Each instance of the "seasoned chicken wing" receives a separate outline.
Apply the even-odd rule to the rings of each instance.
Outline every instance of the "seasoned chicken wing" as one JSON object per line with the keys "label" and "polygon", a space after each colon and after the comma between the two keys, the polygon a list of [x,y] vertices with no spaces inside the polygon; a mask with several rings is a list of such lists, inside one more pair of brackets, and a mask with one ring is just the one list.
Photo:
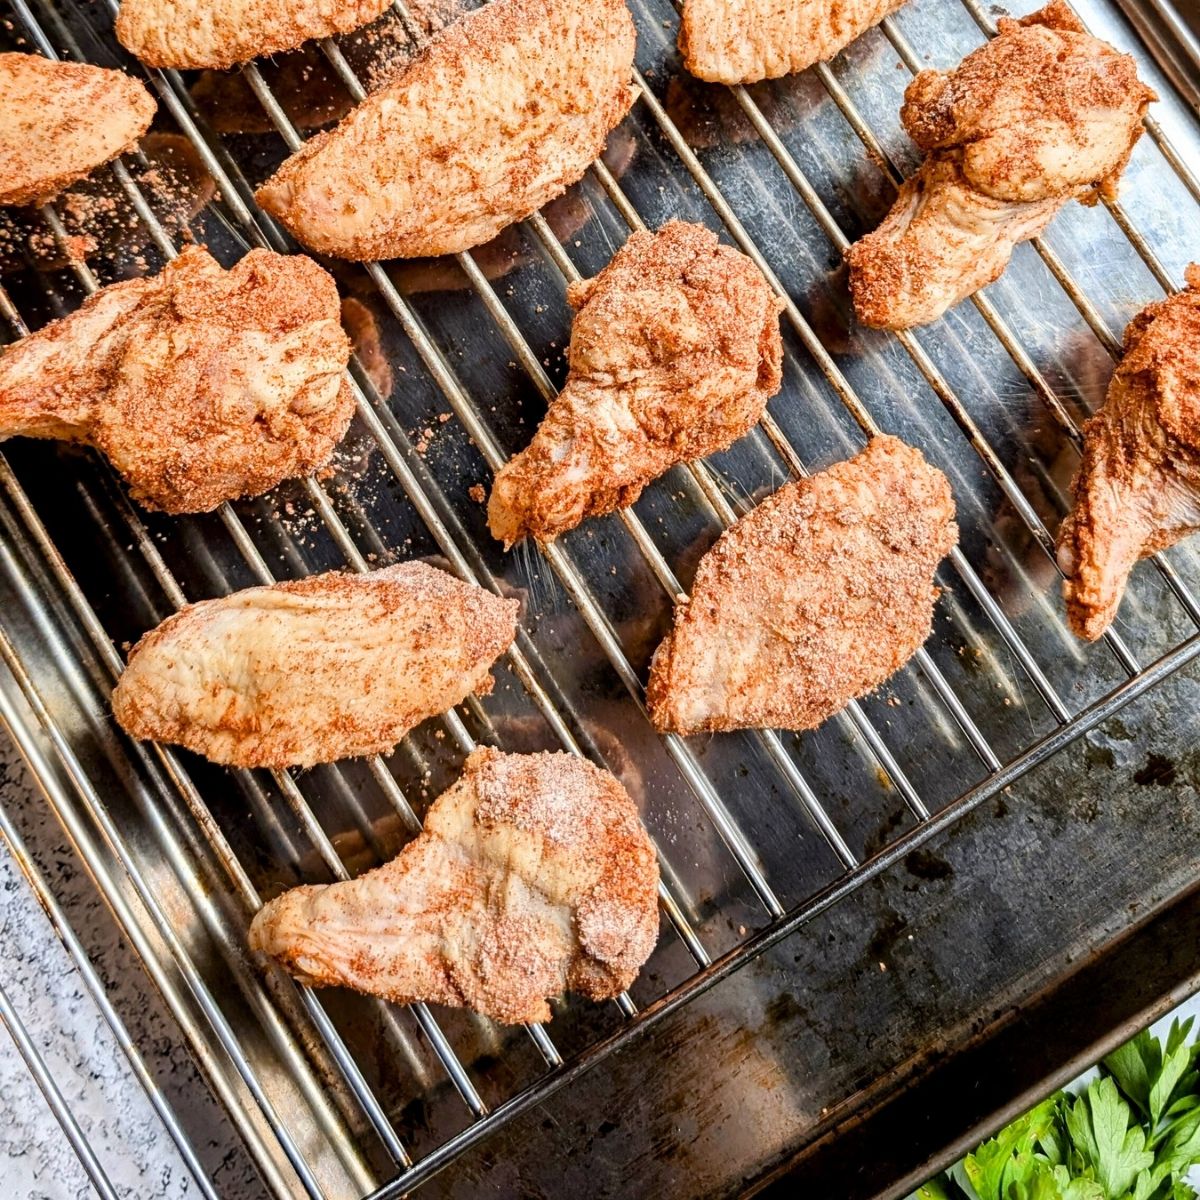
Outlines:
{"label": "seasoned chicken wing", "polygon": [[321,253],[355,260],[436,255],[461,251],[489,240],[506,226],[531,214],[581,176],[635,99],[630,83],[636,34],[624,0],[494,0],[441,32],[392,82],[370,96],[335,129],[311,138],[257,193],[258,201],[304,244]]}
{"label": "seasoned chicken wing", "polygon": [[389,863],[351,881],[295,888],[267,904],[255,917],[248,934],[251,947],[274,957],[300,979],[310,984],[347,986],[401,1003],[426,1001],[468,1008],[506,1023],[545,1022],[552,1016],[547,1000],[569,989],[597,1000],[614,997],[632,983],[656,941],[658,870],[654,850],[627,793],[613,776],[572,755],[548,753],[521,755],[480,748],[468,758],[461,779],[437,799],[428,812],[423,833]]}
{"label": "seasoned chicken wing", "polygon": [[687,71],[704,80],[729,84],[750,83],[796,72],[831,58],[861,34],[900,7],[905,0],[684,0],[678,45]]}
{"label": "seasoned chicken wing", "polygon": [[258,57],[295,49],[308,40],[348,32],[377,19],[389,6],[389,0],[185,0],[122,0],[114,28],[121,44],[150,67],[194,69],[204,68],[225,69]]}
{"label": "seasoned chicken wing", "polygon": [[780,388],[782,351],[778,317],[783,306],[757,267],[740,252],[718,243],[717,235],[701,226],[672,221],[656,233],[636,232],[599,276],[571,285],[567,297],[577,312],[571,335],[568,378],[529,446],[498,472],[488,505],[491,532],[508,546],[528,533],[545,543],[590,517],[633,503],[647,483],[673,466],[727,447],[756,423],[769,397]]}
{"label": "seasoned chicken wing", "polygon": [[132,147],[149,126],[157,107],[143,84],[121,72],[89,65],[54,61],[35,54],[1,53],[0,58],[0,205],[23,205],[50,199],[65,187]]}
{"label": "seasoned chicken wing", "polygon": [[684,734],[745,728],[773,727],[795,730],[814,728],[853,699],[873,690],[907,662],[929,635],[937,590],[932,581],[936,567],[957,541],[953,498],[946,478],[915,450],[894,437],[878,436],[857,457],[780,489],[724,533],[699,563],[690,598],[678,604],[674,627],[654,656],[646,696],[655,727]]}
{"label": "seasoned chicken wing", "polygon": [[350,345],[339,323],[339,300],[333,280],[310,259],[254,250],[227,272],[203,249],[191,247],[157,276],[113,284],[93,296],[76,312],[23,339],[0,356],[0,437],[27,436],[82,442],[101,450],[129,482],[135,500],[170,513],[208,511],[226,500],[267,491],[285,478],[314,471],[327,461],[349,425],[355,401],[343,377]]}
{"label": "seasoned chicken wing", "polygon": [[500,598],[423,563],[411,562],[360,575],[328,574],[240,591],[223,598],[189,605],[147,634],[136,644],[112,700],[117,721],[134,737],[180,744],[219,763],[248,767],[308,766],[347,757],[389,752],[413,726],[460,703],[471,692],[487,693],[492,685],[489,668],[514,639],[519,602]]}
{"label": "seasoned chicken wing", "polygon": [[955,156],[927,158],[916,175],[901,184],[897,200],[881,226],[849,249],[850,285],[856,317],[861,324],[877,328],[905,329],[935,321],[949,308],[995,280],[1003,273],[1017,244],[1040,234],[1064,204],[1058,197],[1021,203],[997,200],[969,185]]}
{"label": "seasoned chicken wing", "polygon": [[1200,529],[1200,265],[1187,269],[1187,291],[1147,306],[1125,329],[1125,354],[1112,379],[1104,407],[1084,427],[1084,455],[1073,484],[1074,508],[1059,528],[1058,559],[1065,576],[1063,587],[1070,627],[1082,638],[1095,641],[1108,627],[1116,615],[1130,571],[1139,559],[1164,549]]}
{"label": "seasoned chicken wing", "polygon": [[952,72],[922,71],[909,83],[901,118],[911,137],[929,156],[918,174],[904,184],[891,212],[880,227],[849,248],[850,287],[859,321],[875,327],[906,328],[931,321],[1003,273],[1016,244],[1037,235],[1071,198],[1090,203],[1113,191],[1141,131],[1141,121],[1155,94],[1137,79],[1135,60],[1085,33],[1066,5],[1057,0],[1023,20],[1000,19],[998,37],[970,55]]}

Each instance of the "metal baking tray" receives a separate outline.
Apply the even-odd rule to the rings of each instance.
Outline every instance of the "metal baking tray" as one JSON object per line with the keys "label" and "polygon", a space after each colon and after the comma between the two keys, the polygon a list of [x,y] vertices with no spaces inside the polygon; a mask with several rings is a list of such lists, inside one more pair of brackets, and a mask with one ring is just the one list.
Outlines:
{"label": "metal baking tray", "polygon": [[[1187,543],[1138,566],[1111,634],[1088,647],[1066,630],[1052,548],[1087,413],[1100,404],[1127,319],[1180,282],[1200,247],[1200,124],[1109,0],[1077,4],[1091,30],[1133,53],[1160,96],[1115,203],[1068,207],[1039,241],[1019,247],[1005,277],[931,327],[900,336],[861,330],[851,321],[840,251],[881,218],[917,157],[898,124],[901,93],[915,69],[953,64],[992,32],[996,11],[973,0],[915,0],[825,66],[749,89],[706,86],[682,74],[674,48],[679,15],[668,0],[635,0],[640,98],[584,180],[545,211],[467,256],[426,262],[332,265],[356,331],[358,416],[331,472],[201,518],[169,519],[137,511],[94,454],[49,444],[10,442],[0,459],[0,713],[273,1192],[281,1196],[721,1196],[777,1185],[837,1196],[896,1195],[1027,1096],[1199,982],[1192,891],[1200,849],[1196,814],[1200,561]],[[261,899],[295,883],[355,874],[395,854],[477,741],[515,750],[563,747],[611,767],[629,787],[661,852],[663,921],[659,946],[624,1004],[565,1003],[545,1029],[503,1028],[467,1013],[308,990],[246,961],[244,930]],[[938,573],[942,594],[930,642],[892,682],[811,734],[751,733],[684,740],[654,735],[641,706],[648,661],[701,554],[734,518],[784,481],[852,454],[875,428],[905,437],[948,475],[955,492],[962,543]],[[223,771],[178,750],[131,743],[112,722],[107,699],[127,645],[181,604],[259,582],[421,556],[524,602],[521,634],[490,696],[417,730],[391,757],[296,772]],[[548,550],[500,551],[478,498],[498,464],[525,444],[565,372],[568,281],[600,270],[632,230],[678,217],[705,222],[753,257],[784,296],[785,383],[759,428],[728,451],[663,477],[628,511],[588,523]],[[229,264],[251,246],[292,247],[252,202],[252,188],[328,113],[349,104],[403,46],[453,14],[395,8],[376,29],[222,78],[143,70],[113,40],[111,0],[1,0],[0,46],[125,67],[147,80],[160,104],[155,130],[185,139],[213,194],[202,209],[156,188],[155,168],[133,154],[99,175],[123,215],[80,264],[55,261],[54,248],[77,233],[65,202],[36,212],[0,282],[0,330],[12,339],[77,306],[95,286],[159,267],[189,237]],[[63,1126],[103,1191],[103,1171],[64,1103]]]}

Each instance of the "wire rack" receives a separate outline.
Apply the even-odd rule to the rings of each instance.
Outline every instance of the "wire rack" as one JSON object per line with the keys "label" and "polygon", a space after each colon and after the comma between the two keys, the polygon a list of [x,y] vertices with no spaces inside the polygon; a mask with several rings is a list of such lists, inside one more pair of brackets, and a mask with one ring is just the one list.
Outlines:
{"label": "wire rack", "polygon": [[[584,180],[563,199],[482,249],[437,262],[334,265],[343,295],[356,306],[355,423],[333,472],[199,518],[168,520],[138,512],[98,457],[20,443],[0,458],[3,571],[29,618],[0,618],[0,648],[15,685],[0,692],[0,712],[168,1003],[271,1188],[279,1194],[400,1196],[431,1180],[461,1154],[732,974],[1200,654],[1200,565],[1184,545],[1137,568],[1119,621],[1095,647],[1078,644],[1063,623],[1053,545],[1087,412],[1100,403],[1125,320],[1146,302],[1178,288],[1200,206],[1197,126],[1141,56],[1164,98],[1130,164],[1121,201],[1065,211],[1044,237],[1020,248],[1006,277],[929,329],[886,336],[855,328],[847,311],[840,251],[879,218],[916,158],[896,118],[905,82],[924,65],[950,66],[995,29],[978,0],[917,0],[828,64],[781,82],[724,90],[688,80],[674,58],[675,8],[637,2],[639,101]],[[244,928],[264,897],[297,881],[346,878],[394,854],[420,827],[420,813],[479,741],[512,749],[563,748],[614,769],[638,801],[662,863],[660,946],[633,991],[606,1007],[570,1003],[547,1028],[502,1029],[472,1015],[312,991],[243,961]],[[642,706],[647,663],[704,548],[770,489],[851,453],[882,428],[918,445],[952,480],[963,540],[943,567],[935,636],[892,683],[808,735],[755,732],[703,740],[654,735]],[[258,582],[431,555],[462,577],[525,599],[523,630],[498,670],[498,690],[413,733],[394,755],[304,772],[220,772],[184,753],[125,741],[103,708],[127,643],[181,604]],[[476,491],[527,438],[565,374],[566,285],[599,269],[629,234],[677,216],[710,224],[751,257],[785,301],[785,387],[751,435],[725,453],[671,472],[630,509],[587,525],[549,548],[503,555],[489,537]],[[18,270],[0,286],[0,325],[19,338],[114,278],[158,269],[194,237],[229,264],[249,247],[296,248],[252,202],[253,189],[304,137],[291,120],[304,111],[271,63],[216,80],[257,100],[268,132],[218,135],[190,77],[145,69],[121,54],[110,33],[115,6],[10,0],[11,37],[43,55],[124,65],[147,80],[159,103],[159,124],[187,138],[218,194],[184,229],[165,216],[136,153],[106,169],[107,183],[129,208],[135,255],[115,246],[53,270]],[[117,1193],[3,990],[0,1014],[100,1195]],[[140,1080],[147,1070],[10,820],[1,833],[48,909]],[[357,102],[382,40],[362,35],[321,43],[307,76]],[[204,1195],[213,1193],[171,1108],[149,1091]],[[1080,8],[1092,31],[1128,46],[1133,40],[1100,0]],[[423,23],[400,3],[383,19],[393,41],[418,43]],[[60,246],[72,235],[60,205],[44,206],[36,220]],[[82,732],[63,693],[85,697],[91,725]]]}

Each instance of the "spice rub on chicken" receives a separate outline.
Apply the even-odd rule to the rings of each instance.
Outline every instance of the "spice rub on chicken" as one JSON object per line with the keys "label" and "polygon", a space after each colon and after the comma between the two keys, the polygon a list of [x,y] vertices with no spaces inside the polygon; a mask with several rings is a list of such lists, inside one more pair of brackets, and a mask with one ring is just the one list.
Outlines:
{"label": "spice rub on chicken", "polygon": [[351,881],[294,888],[268,903],[253,920],[249,945],[277,959],[298,978],[311,984],[347,986],[400,1003],[424,1001],[469,1008],[507,1024],[549,1021],[549,999],[571,989],[597,1001],[616,996],[633,982],[656,942],[658,869],[654,850],[627,793],[613,776],[575,756],[548,753],[521,755],[480,748],[467,759],[462,777],[432,804],[423,831],[396,859]]}
{"label": "spice rub on chicken", "polygon": [[431,256],[462,251],[488,241],[505,227],[532,214],[582,176],[634,100],[631,78],[635,39],[633,22],[623,0],[494,0],[439,33],[394,80],[368,97],[333,130],[314,136],[257,191],[258,202],[311,250],[354,260]]}
{"label": "spice rub on chicken", "polygon": [[998,36],[948,72],[923,70],[909,83],[901,118],[907,132],[928,156],[916,176],[906,181],[882,226],[847,249],[851,292],[858,320],[867,326],[900,329],[928,323],[1002,274],[1017,243],[1036,236],[1072,198],[1091,205],[1102,195],[1112,195],[1142,128],[1141,121],[1155,94],[1138,79],[1134,59],[1085,32],[1065,4],[1057,0],[1023,20],[1000,19]]}
{"label": "spice rub on chicken", "polygon": [[673,220],[656,233],[635,232],[606,268],[593,278],[570,285],[568,300],[577,311],[571,334],[568,377],[529,446],[498,472],[488,506],[491,532],[508,546],[528,534],[546,543],[588,518],[633,503],[647,483],[679,463],[694,460],[731,445],[757,422],[768,400],[780,388],[782,349],[778,318],[783,305],[753,262],[703,227]]}
{"label": "spice rub on chicken", "polygon": [[678,45],[687,71],[703,80],[728,84],[749,83],[793,73],[834,57],[844,47],[902,5],[905,0],[684,0]]}
{"label": "spice rub on chicken", "polygon": [[389,7],[389,0],[122,0],[115,24],[116,36],[123,46],[150,67],[184,69],[226,69],[258,57],[295,49],[308,40],[349,32],[375,20]]}
{"label": "spice rub on chicken", "polygon": [[351,348],[339,322],[339,299],[333,279],[310,259],[254,249],[228,271],[201,248],[189,247],[158,275],[112,284],[92,296],[76,312],[22,339],[0,355],[0,437],[27,436],[85,443],[103,452],[129,483],[133,497],[147,507],[173,513],[210,511],[226,500],[263,493],[287,478],[312,472],[326,463],[349,425],[355,400],[343,377]]}
{"label": "spice rub on chicken", "polygon": [[113,696],[114,714],[133,737],[180,744],[219,763],[248,767],[305,766],[391,750],[412,727],[462,701],[469,693],[491,691],[490,668],[515,637],[518,601],[505,600],[425,564],[414,561],[355,576],[333,573],[240,591],[226,597],[187,606],[140,639]]}
{"label": "spice rub on chicken", "polygon": [[1085,424],[1083,458],[1073,484],[1074,507],[1058,531],[1058,562],[1064,573],[1063,589],[1069,623],[1076,634],[1089,641],[1100,637],[1115,618],[1131,570],[1140,558],[1161,551],[1200,529],[1200,264],[1188,267],[1186,291],[1146,306],[1125,329],[1124,354],[1109,387],[1105,406]]}
{"label": "spice rub on chicken", "polygon": [[84,64],[53,61],[38,54],[0,53],[0,205],[23,205],[44,201],[132,147],[147,130],[157,107],[143,84],[120,71]]}
{"label": "spice rub on chicken", "polygon": [[938,564],[957,542],[953,500],[947,479],[917,451],[894,437],[877,436],[855,457],[780,489],[724,533],[699,563],[690,598],[679,603],[673,628],[654,656],[646,694],[651,718],[658,730],[687,734],[747,728],[813,729],[852,700],[875,689],[908,661],[929,635],[937,589],[932,581]]}

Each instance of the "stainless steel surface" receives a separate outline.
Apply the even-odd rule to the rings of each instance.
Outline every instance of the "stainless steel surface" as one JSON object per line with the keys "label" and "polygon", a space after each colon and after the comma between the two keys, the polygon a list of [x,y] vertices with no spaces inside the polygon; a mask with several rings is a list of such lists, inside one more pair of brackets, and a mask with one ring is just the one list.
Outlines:
{"label": "stainless steel surface", "polygon": [[[914,69],[954,63],[993,29],[976,0],[917,0],[825,67],[751,89],[710,88],[680,74],[673,48],[678,15],[668,3],[636,3],[640,99],[588,176],[562,201],[481,249],[446,263],[337,265],[340,288],[369,310],[389,371],[356,361],[357,420],[329,478],[298,482],[207,517],[170,520],[138,513],[94,456],[15,442],[0,463],[0,648],[11,675],[0,683],[0,711],[100,884],[277,1194],[360,1195],[394,1177],[388,1195],[413,1188],[561,1088],[587,1089],[590,1071],[771,950],[1189,663],[1200,650],[1197,557],[1186,544],[1139,566],[1115,629],[1097,646],[1080,645],[1064,625],[1052,545],[1086,414],[1100,403],[1125,321],[1148,300],[1176,287],[1196,246],[1200,130],[1106,1],[1079,6],[1093,31],[1135,52],[1163,98],[1131,163],[1120,202],[1089,211],[1072,205],[995,285],[933,327],[896,337],[858,329],[849,321],[839,250],[878,220],[916,156],[897,124],[901,92]],[[612,767],[638,800],[663,861],[663,937],[631,995],[606,1008],[571,1002],[546,1030],[505,1030],[465,1013],[396,1007],[258,976],[243,958],[244,927],[263,896],[299,880],[349,876],[392,854],[419,828],[419,814],[478,740],[513,748],[562,747]],[[126,643],[182,603],[274,578],[433,554],[461,576],[525,598],[523,630],[491,696],[416,731],[392,757],[299,773],[220,772],[183,753],[129,744],[110,723],[106,700]],[[892,683],[810,735],[750,734],[687,740],[653,735],[641,704],[646,665],[705,546],[739,514],[783,481],[846,456],[879,428],[913,441],[950,476],[959,508],[962,543],[938,577],[944,592],[931,642]],[[630,510],[581,528],[549,550],[501,554],[470,491],[524,443],[565,372],[566,283],[599,270],[631,230],[676,216],[712,224],[755,259],[785,299],[785,387],[756,431],[726,453],[667,475]],[[147,77],[160,103],[160,125],[189,137],[220,192],[190,229],[227,263],[253,245],[290,248],[281,231],[253,206],[252,189],[301,138],[258,67],[241,72],[277,133],[215,136],[177,72],[141,72],[110,37],[114,7],[10,0],[13,37],[46,54],[128,66]],[[15,273],[0,290],[0,313],[13,337],[71,308],[99,284],[162,265],[177,248],[132,160],[109,169],[109,188],[141,218],[128,239],[71,270]],[[320,48],[350,98],[386,43],[359,35]],[[783,1139],[784,1111],[741,1150],[762,1157]],[[403,40],[417,25],[401,8],[385,19]],[[39,218],[61,240],[64,214],[53,204]]]}

